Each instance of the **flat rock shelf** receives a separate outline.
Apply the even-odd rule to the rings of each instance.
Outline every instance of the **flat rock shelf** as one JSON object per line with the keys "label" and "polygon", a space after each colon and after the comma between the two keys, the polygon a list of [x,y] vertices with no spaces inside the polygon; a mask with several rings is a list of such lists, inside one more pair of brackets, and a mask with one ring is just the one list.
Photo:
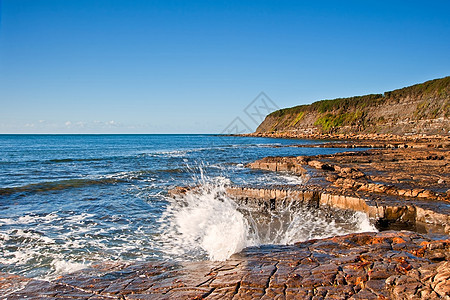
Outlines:
{"label": "flat rock shelf", "polygon": [[224,262],[207,261],[175,263],[106,263],[49,281],[32,280],[21,277],[2,275],[1,280],[0,291],[9,292],[3,299],[43,299],[47,298],[70,299],[270,299],[448,299],[450,291],[450,240],[437,240],[421,234],[410,232],[384,231],[386,232],[353,234],[320,240],[313,240],[288,246],[277,245],[247,248]]}

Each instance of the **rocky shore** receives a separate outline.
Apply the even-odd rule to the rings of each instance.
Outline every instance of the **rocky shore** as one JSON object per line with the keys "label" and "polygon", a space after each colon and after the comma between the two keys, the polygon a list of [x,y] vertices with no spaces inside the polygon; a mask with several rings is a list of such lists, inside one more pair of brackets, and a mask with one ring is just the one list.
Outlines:
{"label": "rocky shore", "polygon": [[[308,174],[308,191],[318,191],[321,204],[327,204],[348,209],[364,211],[372,218],[385,219],[389,215],[388,221],[397,221],[408,222],[412,224],[421,222],[425,226],[432,224],[440,225],[447,235],[450,231],[450,188],[449,183],[450,163],[449,145],[445,143],[432,145],[416,143],[410,144],[389,144],[389,149],[373,149],[365,151],[347,152],[331,155],[323,155],[303,157],[267,157],[249,164],[250,168],[294,173],[302,176]],[[341,148],[350,144],[333,144]],[[321,146],[330,146],[325,144]]]}
{"label": "rocky shore", "polygon": [[[289,172],[303,177],[306,183],[296,188],[281,186],[263,188],[243,187],[229,187],[226,192],[238,201],[264,209],[276,209],[279,203],[290,201],[303,202],[314,208],[321,206],[365,212],[383,231],[376,233],[359,233],[319,240],[312,240],[287,246],[275,245],[247,248],[224,262],[203,261],[187,262],[104,263],[49,281],[35,280],[9,274],[0,274],[0,293],[3,299],[256,299],[450,299],[450,143],[448,139],[431,137],[426,139],[386,139],[377,141],[361,139],[355,142],[346,141],[318,144],[316,147],[375,148],[363,151],[352,151],[331,155],[288,157],[269,157],[247,164],[249,168],[273,172]],[[186,192],[185,187],[171,191],[174,195]]]}
{"label": "rocky shore", "polygon": [[121,299],[320,299],[448,299],[450,292],[450,239],[436,240],[417,233],[387,231],[389,232],[353,234],[321,240],[313,240],[289,246],[268,246],[247,248],[224,262],[214,262],[210,261],[175,263],[107,263],[61,277],[53,281],[31,280],[16,276],[3,276],[1,280],[0,291],[12,293],[4,295],[4,299]]}
{"label": "rocky shore", "polygon": [[289,131],[277,132],[258,132],[246,134],[240,134],[240,136],[255,137],[282,138],[300,139],[321,140],[325,140],[342,141],[346,142],[350,141],[355,142],[364,142],[369,145],[371,144],[380,145],[392,142],[396,144],[407,143],[428,143],[433,146],[433,145],[442,143],[447,144],[450,142],[450,135],[432,135],[416,134],[404,135],[390,134],[368,133],[348,133],[344,134],[312,132],[301,132],[294,130]]}

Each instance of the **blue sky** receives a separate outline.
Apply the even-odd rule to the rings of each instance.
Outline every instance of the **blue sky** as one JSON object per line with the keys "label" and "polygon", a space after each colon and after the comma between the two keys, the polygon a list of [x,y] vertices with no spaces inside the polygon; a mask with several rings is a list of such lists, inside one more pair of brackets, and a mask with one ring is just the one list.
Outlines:
{"label": "blue sky", "polygon": [[1,17],[0,38],[0,133],[220,133],[238,116],[252,128],[257,126],[247,120],[243,110],[262,90],[280,107],[288,107],[318,100],[382,92],[433,79],[450,75],[450,1],[244,1],[209,1],[45,0],[0,0]]}

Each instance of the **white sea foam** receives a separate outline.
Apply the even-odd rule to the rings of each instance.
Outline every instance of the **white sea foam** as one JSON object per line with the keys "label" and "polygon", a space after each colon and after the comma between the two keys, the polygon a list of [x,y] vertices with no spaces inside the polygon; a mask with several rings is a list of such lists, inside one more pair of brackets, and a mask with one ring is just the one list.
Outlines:
{"label": "white sea foam", "polygon": [[309,176],[307,175],[303,175],[301,176],[295,175],[288,173],[282,173],[278,174],[278,178],[281,178],[281,181],[283,181],[283,183],[288,184],[300,185],[304,184],[309,180]]}
{"label": "white sea foam", "polygon": [[6,225],[10,225],[15,223],[15,221],[13,219],[9,218],[0,218],[0,226]]}
{"label": "white sea foam", "polygon": [[188,150],[170,150],[164,151],[166,150],[159,150],[161,151],[157,151],[145,153],[140,153],[139,156],[158,157],[162,156],[165,157],[181,157],[185,156],[188,152]]}
{"label": "white sea foam", "polygon": [[360,212],[340,211],[327,208],[318,209],[314,209],[303,206],[294,208],[289,205],[281,210],[281,215],[289,216],[280,221],[280,212],[272,213],[271,222],[275,220],[282,224],[278,226],[278,232],[276,237],[272,237],[264,242],[280,244],[292,244],[296,242],[300,242],[312,239],[319,239],[351,233],[377,231],[375,227],[370,222],[366,214]]}
{"label": "white sea foam", "polygon": [[13,218],[1,218],[0,221],[0,226],[5,225],[29,224],[36,223],[50,223],[59,218],[56,213],[50,213],[43,216],[35,215],[26,215],[15,219]]}
{"label": "white sea foam", "polygon": [[224,145],[220,146],[216,145],[211,145],[211,147],[203,147],[195,148],[180,150],[160,150],[148,152],[141,153],[137,154],[140,156],[159,157],[164,157],[175,158],[184,157],[191,153],[206,151],[210,150],[219,151],[224,151],[230,148],[238,148],[242,149],[251,148],[269,148],[275,145],[279,146],[282,144],[277,143],[273,144],[242,144]]}
{"label": "white sea foam", "polygon": [[176,150],[160,150],[152,152],[138,154],[142,156],[157,157],[164,157],[175,158],[184,157],[189,153],[198,152],[208,150],[212,148],[194,148],[196,149]]}
{"label": "white sea foam", "polygon": [[89,264],[75,262],[71,262],[57,259],[52,261],[51,266],[53,267],[54,271],[54,275],[59,275],[63,274],[70,273],[86,268]]}
{"label": "white sea foam", "polygon": [[58,212],[45,215],[27,215],[8,219],[2,223],[9,223],[0,231],[0,263],[4,271],[47,279],[53,279],[62,274],[75,271],[84,268],[93,262],[108,260],[119,260],[127,258],[132,260],[143,259],[150,256],[145,249],[154,249],[152,239],[145,233],[149,230],[143,225],[137,230],[132,230],[129,220],[117,215],[108,216],[101,221],[106,224],[99,224],[93,214],[87,213],[62,213]]}

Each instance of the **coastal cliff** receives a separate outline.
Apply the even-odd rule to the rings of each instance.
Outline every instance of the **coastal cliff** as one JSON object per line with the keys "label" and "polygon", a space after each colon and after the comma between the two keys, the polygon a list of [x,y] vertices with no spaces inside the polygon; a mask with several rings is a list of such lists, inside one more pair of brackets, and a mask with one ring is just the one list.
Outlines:
{"label": "coastal cliff", "polygon": [[255,134],[280,134],[284,133],[303,136],[308,135],[333,134],[378,134],[407,135],[415,135],[419,134],[448,136],[450,132],[450,75],[444,78],[432,80],[419,84],[379,94],[374,94],[329,100],[318,101],[308,105],[303,105],[278,110],[269,114],[256,130]]}

